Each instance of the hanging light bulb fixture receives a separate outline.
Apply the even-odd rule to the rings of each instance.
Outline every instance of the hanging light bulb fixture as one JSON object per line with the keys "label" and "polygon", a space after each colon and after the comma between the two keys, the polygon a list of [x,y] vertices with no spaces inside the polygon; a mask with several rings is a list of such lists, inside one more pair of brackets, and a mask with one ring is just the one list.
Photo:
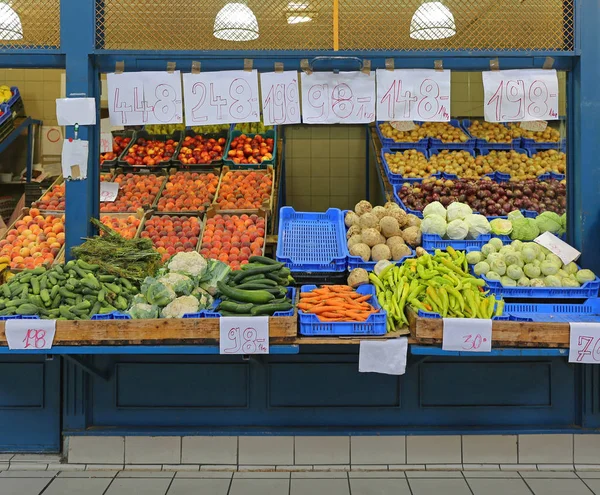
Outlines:
{"label": "hanging light bulb fixture", "polygon": [[213,34],[216,38],[228,41],[250,41],[259,38],[259,29],[257,19],[252,10],[246,4],[243,0],[238,1],[228,3],[217,13],[214,24]]}
{"label": "hanging light bulb fixture", "polygon": [[419,40],[437,40],[451,37],[456,34],[456,27],[454,17],[451,11],[439,1],[425,1],[415,12],[412,18],[410,28],[410,37]]}
{"label": "hanging light bulb fixture", "polygon": [[304,2],[289,2],[287,8],[286,12],[287,24],[297,24],[304,23],[312,21],[315,16],[315,13],[309,11],[309,4]]}
{"label": "hanging light bulb fixture", "polygon": [[9,4],[5,3],[0,3],[0,40],[19,40],[23,39],[23,30],[21,21],[19,16]]}

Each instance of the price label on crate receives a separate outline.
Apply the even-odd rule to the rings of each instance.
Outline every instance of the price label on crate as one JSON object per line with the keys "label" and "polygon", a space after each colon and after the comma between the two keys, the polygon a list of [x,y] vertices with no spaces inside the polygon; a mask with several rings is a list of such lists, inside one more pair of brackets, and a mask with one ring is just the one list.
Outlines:
{"label": "price label on crate", "polygon": [[302,115],[304,124],[356,124],[373,122],[375,118],[375,77],[374,72],[367,74],[360,72],[341,72],[337,74],[330,72],[318,72],[307,74],[303,72],[301,76],[302,104]]}
{"label": "price label on crate", "polygon": [[263,117],[263,121],[265,125],[297,124],[301,122],[300,106],[299,101],[298,76],[296,71],[261,73],[261,86]]}
{"label": "price label on crate", "polygon": [[391,71],[386,69],[378,69],[376,73],[377,81],[377,119],[387,121],[391,120],[398,121],[450,121],[450,70],[442,70],[412,69],[408,70],[400,69]]}
{"label": "price label on crate", "polygon": [[450,351],[473,352],[491,352],[492,332],[492,319],[447,318],[443,318],[443,338],[442,349]]}
{"label": "price label on crate", "polygon": [[600,323],[570,322],[570,335],[569,362],[587,364],[600,364]]}
{"label": "price label on crate", "polygon": [[119,183],[101,182],[100,185],[100,202],[114,202],[118,195],[119,187]]}
{"label": "price label on crate", "polygon": [[56,320],[20,319],[12,319],[5,322],[5,333],[7,340],[9,349],[21,349],[32,350],[51,349],[55,335],[56,329]]}
{"label": "price label on crate", "polygon": [[175,124],[183,122],[183,114],[181,80],[180,71],[169,72],[151,71],[149,72],[135,72],[118,74],[112,73],[107,74],[108,96],[108,106],[111,125],[118,125]]}
{"label": "price label on crate", "polygon": [[101,153],[112,152],[113,148],[112,143],[113,143],[112,134],[111,132],[101,132],[100,141],[100,151]]}
{"label": "price label on crate", "polygon": [[483,73],[484,97],[484,117],[487,122],[515,122],[522,121],[555,120],[559,119],[558,110],[558,78],[555,70],[531,69],[525,70],[490,71]]}
{"label": "price label on crate", "polygon": [[269,354],[269,316],[261,317],[220,317],[220,354],[233,355],[240,354],[244,355],[251,354]]}
{"label": "price label on crate", "polygon": [[260,122],[259,101],[258,74],[256,70],[249,71],[235,70],[234,71],[204,72],[198,74],[188,73],[183,75],[184,94],[185,100],[185,120],[187,126],[192,126],[233,123]]}

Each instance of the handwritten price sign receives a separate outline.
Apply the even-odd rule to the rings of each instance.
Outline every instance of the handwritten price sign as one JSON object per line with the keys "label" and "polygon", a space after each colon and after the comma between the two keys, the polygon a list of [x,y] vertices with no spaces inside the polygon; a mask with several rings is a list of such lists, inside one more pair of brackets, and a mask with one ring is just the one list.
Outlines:
{"label": "handwritten price sign", "polygon": [[251,354],[269,354],[269,317],[220,317],[220,354],[226,354],[233,355],[240,354],[244,355]]}
{"label": "handwritten price sign", "polygon": [[265,125],[297,124],[301,122],[301,118],[299,101],[298,74],[295,70],[283,72],[261,73],[261,88],[262,98],[263,120]]}
{"label": "handwritten price sign", "polygon": [[443,318],[443,338],[442,349],[450,351],[473,352],[491,352],[492,332],[492,320],[460,318]]}
{"label": "handwritten price sign", "polygon": [[338,74],[326,72],[316,72],[309,75],[303,72],[301,76],[302,100],[302,115],[304,124],[333,124],[337,123],[348,124],[369,123],[375,120],[375,76],[373,72],[367,75],[361,72],[342,72]]}
{"label": "handwritten price sign", "polygon": [[101,132],[100,143],[100,153],[112,152],[113,150],[113,142],[112,133],[110,132]]}
{"label": "handwritten price sign", "polygon": [[376,73],[377,81],[377,120],[416,121],[450,121],[450,70],[437,71],[433,70],[396,70],[378,69]]}
{"label": "handwritten price sign", "polygon": [[532,70],[483,71],[484,97],[484,112],[485,120],[489,122],[509,122],[543,120],[558,120],[558,78],[555,70],[531,69]]}
{"label": "handwritten price sign", "polygon": [[111,73],[107,74],[109,116],[111,124],[118,125],[174,124],[183,122],[181,79],[179,70],[172,73],[164,72],[142,72],[117,74]]}
{"label": "handwritten price sign", "polygon": [[569,362],[587,364],[600,364],[600,323],[580,323],[572,322],[570,325],[570,337]]}
{"label": "handwritten price sign", "polygon": [[185,104],[185,120],[187,126],[235,123],[254,122],[260,121],[259,104],[258,74],[256,70],[250,71],[237,70],[239,71],[204,72],[199,74],[183,74]]}
{"label": "handwritten price sign", "polygon": [[114,202],[118,195],[119,187],[119,183],[101,182],[100,185],[100,202]]}
{"label": "handwritten price sign", "polygon": [[30,350],[51,349],[56,331],[56,320],[14,319],[6,321],[5,332],[9,349],[23,349]]}

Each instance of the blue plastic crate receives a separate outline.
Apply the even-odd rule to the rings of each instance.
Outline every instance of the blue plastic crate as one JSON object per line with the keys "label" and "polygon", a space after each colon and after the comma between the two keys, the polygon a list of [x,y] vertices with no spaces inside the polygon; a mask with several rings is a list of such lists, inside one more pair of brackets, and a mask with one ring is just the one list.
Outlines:
{"label": "blue plastic crate", "polygon": [[130,315],[128,314],[116,311],[111,313],[103,314],[98,314],[92,315],[91,320],[128,320],[132,319]]}
{"label": "blue plastic crate", "polygon": [[[463,143],[446,143],[439,139],[435,138],[429,138],[429,147],[432,148],[444,149],[461,150],[471,149],[475,148],[476,141],[465,128],[463,128],[458,120],[453,119],[448,122],[452,127],[458,128],[462,131],[468,136],[468,140]],[[415,122],[419,124],[422,124],[422,122]]]}
{"label": "blue plastic crate", "polygon": [[480,235],[475,239],[454,240],[446,239],[442,239],[438,234],[428,234],[422,233],[422,247],[427,250],[441,249],[445,250],[449,245],[456,250],[465,250],[470,247],[480,250],[482,246],[486,244],[491,239],[491,235],[487,234]]}
{"label": "blue plastic crate", "polygon": [[[512,140],[512,143],[492,143],[484,139],[476,138],[476,148],[484,148],[498,150],[509,150],[521,147],[521,138],[516,138]],[[461,124],[464,129],[470,134],[469,129],[471,126],[471,119],[464,119]],[[504,127],[508,128],[507,124],[501,123]]]}
{"label": "blue plastic crate", "polygon": [[[379,125],[387,122],[381,121],[377,121],[375,128],[383,147],[385,147],[393,150],[406,149],[411,149],[416,147],[423,148],[429,148],[429,138],[425,138],[420,140],[416,142],[397,142],[392,139],[383,137]],[[419,122],[414,122],[415,124],[419,124]]]}
{"label": "blue plastic crate", "polygon": [[[400,174],[392,172],[389,167],[385,155],[386,153],[390,153],[403,152],[407,150],[403,149],[401,150],[395,149],[391,149],[386,147],[381,149],[381,158],[384,168],[387,177],[390,184],[417,183],[423,182],[423,178],[405,178]],[[423,147],[418,147],[416,146],[408,149],[414,149],[424,154],[426,159],[430,157],[427,149]],[[436,178],[440,177],[440,173],[429,176]]]}
{"label": "blue plastic crate", "polygon": [[[417,313],[419,317],[425,318],[438,319],[442,319],[442,317],[439,313],[426,311],[419,309]],[[492,320],[497,321],[508,321],[511,319],[509,315],[505,314],[502,315],[504,316],[494,316],[493,315]],[[505,308],[504,313],[506,313],[506,309]]]}
{"label": "blue plastic crate", "polygon": [[600,322],[600,298],[591,298],[580,304],[544,304],[522,303],[509,303],[505,305],[505,310],[513,319],[521,321],[540,322],[560,322],[564,323],[573,322]]}
{"label": "blue plastic crate", "polygon": [[[363,295],[371,294],[372,296],[369,302],[373,307],[381,311],[375,314],[371,314],[365,322],[321,322],[315,314],[308,313],[298,310],[299,327],[299,334],[307,336],[323,336],[338,335],[342,336],[359,335],[385,335],[387,331],[386,323],[387,315],[386,311],[382,309],[377,300],[375,286],[370,285],[362,285],[357,288],[357,292]],[[301,287],[300,292],[310,292],[318,286],[313,285],[306,285]]]}
{"label": "blue plastic crate", "polygon": [[398,189],[402,186],[400,185],[393,185],[393,193],[395,202],[408,214],[412,214],[422,219],[423,215],[422,211],[414,210],[411,209],[407,207],[406,206],[400,198],[398,194]]}
{"label": "blue plastic crate", "polygon": [[[216,309],[221,301],[219,299],[214,300],[213,309],[209,310],[205,310],[198,313],[193,313],[184,315],[184,318],[218,318],[222,315]],[[294,306],[296,302],[296,289],[292,287],[287,287],[287,296],[291,301]],[[294,315],[294,308],[290,309],[292,310],[275,312],[273,315],[275,317],[289,317]]]}
{"label": "blue plastic crate", "polygon": [[[427,151],[429,151],[429,157],[436,155],[445,150],[448,151],[457,151],[468,152],[472,157],[476,157],[476,150],[472,148],[464,149],[435,148],[431,148]],[[439,177],[444,180],[456,180],[460,179],[459,175],[441,172]],[[495,173],[485,174],[486,177],[490,177],[490,179],[495,180]],[[466,179],[469,180],[476,180],[474,179]]]}
{"label": "blue plastic crate", "polygon": [[535,150],[546,150],[555,149],[564,152],[566,151],[566,139],[563,139],[556,143],[554,142],[536,142],[535,140],[528,138],[521,138],[521,147],[529,148]]}
{"label": "blue plastic crate", "polygon": [[11,98],[7,102],[7,103],[14,118],[19,117],[26,117],[25,109],[24,107],[24,103],[20,94],[19,88],[13,85],[10,89],[13,94]]}
{"label": "blue plastic crate", "polygon": [[327,212],[297,212],[291,207],[280,208],[279,219],[278,241],[276,253],[276,260],[282,262],[292,271],[307,272],[345,272],[347,257],[346,239],[344,221],[341,210],[332,208],[328,209]]}
{"label": "blue plastic crate", "polygon": [[[486,147],[481,146],[477,148],[477,153],[482,156],[488,155],[492,151],[514,151],[518,153],[525,154],[529,157],[531,157],[531,151],[526,149],[517,147],[506,150]],[[487,175],[493,175],[492,179],[500,183],[509,182],[511,178],[510,174],[499,172],[495,172]]]}
{"label": "blue plastic crate", "polygon": [[41,318],[37,315],[6,315],[4,316],[0,316],[0,321],[3,321],[15,319],[33,319],[37,320]]}

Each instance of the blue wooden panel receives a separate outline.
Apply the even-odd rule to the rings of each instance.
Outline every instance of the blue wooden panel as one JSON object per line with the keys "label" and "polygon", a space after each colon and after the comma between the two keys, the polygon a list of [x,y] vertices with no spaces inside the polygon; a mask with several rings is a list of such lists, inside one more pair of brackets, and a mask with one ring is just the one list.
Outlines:
{"label": "blue wooden panel", "polygon": [[278,363],[269,365],[269,406],[273,408],[284,407],[400,407],[400,394],[399,377],[369,373],[358,373],[357,361],[349,363]]}
{"label": "blue wooden panel", "polygon": [[148,363],[122,363],[117,365],[116,384],[116,407],[121,408],[203,408],[226,407],[246,407],[248,403],[248,366],[244,364],[224,364],[176,363],[155,365]]}
{"label": "blue wooden panel", "polygon": [[44,408],[44,380],[45,376],[44,364],[40,362],[36,363],[0,363],[0,409],[19,408]]}
{"label": "blue wooden panel", "polygon": [[420,367],[420,403],[422,407],[483,406],[513,407],[518,406],[551,406],[551,367],[549,363],[539,362],[462,363],[453,362],[451,363],[423,363]]}

